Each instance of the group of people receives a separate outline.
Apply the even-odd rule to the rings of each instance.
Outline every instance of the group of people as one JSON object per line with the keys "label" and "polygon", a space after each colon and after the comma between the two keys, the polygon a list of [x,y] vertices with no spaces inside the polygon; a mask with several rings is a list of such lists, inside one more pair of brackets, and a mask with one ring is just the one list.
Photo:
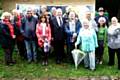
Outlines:
{"label": "group of people", "polygon": [[[103,56],[105,47],[108,47],[109,62],[107,63],[111,66],[115,64],[115,53],[117,54],[118,60],[118,68],[120,71],[120,35],[120,23],[119,25],[118,20],[116,17],[112,17],[110,26],[109,21],[107,16],[104,15],[104,10],[101,6],[98,11],[99,15],[94,18],[94,20],[91,16],[91,12],[89,10],[85,12],[85,16],[83,20],[80,20],[78,16],[80,15],[76,13],[75,12],[75,11],[67,7],[67,11],[63,14],[61,7],[57,9],[54,7],[51,8],[51,13],[47,11],[47,7],[42,5],[41,9],[41,13],[39,15],[34,12],[31,8],[27,10],[26,14],[25,15],[21,15],[18,10],[14,9],[12,12],[12,14],[8,12],[4,12],[1,17],[0,26],[0,44],[1,44],[4,51],[5,59],[5,64],[8,65],[12,65],[16,63],[13,59],[12,57],[15,44],[16,44],[19,51],[20,56],[25,59],[27,59],[28,63],[35,62],[37,62],[37,54],[43,55],[42,61],[42,65],[48,65],[48,57],[50,53],[51,47],[53,47],[54,52],[56,56],[56,63],[60,65],[67,54],[67,59],[65,60],[69,62],[74,64],[71,52],[73,49],[77,48],[83,51],[86,55],[84,59],[85,68],[87,68],[93,71],[96,69],[96,64],[102,64],[103,62]],[[65,55],[65,46],[66,45],[67,52]],[[41,50],[40,53],[38,53],[38,48],[42,49]]]}

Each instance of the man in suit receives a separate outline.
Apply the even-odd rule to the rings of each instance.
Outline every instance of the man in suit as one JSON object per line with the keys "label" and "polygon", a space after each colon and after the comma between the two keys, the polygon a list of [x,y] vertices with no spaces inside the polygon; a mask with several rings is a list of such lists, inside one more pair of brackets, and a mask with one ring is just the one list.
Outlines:
{"label": "man in suit", "polygon": [[53,29],[54,23],[53,25],[54,21],[52,20],[56,17],[56,13],[57,9],[54,7],[52,7],[51,10],[51,14],[49,20],[50,25],[51,29],[52,37],[53,39]]}
{"label": "man in suit", "polygon": [[56,16],[52,19],[53,25],[53,32],[52,36],[53,34],[54,46],[54,51],[56,55],[56,63],[59,64],[60,64],[63,58],[64,52],[64,21],[62,17],[62,10],[59,8],[58,7],[56,14]]}

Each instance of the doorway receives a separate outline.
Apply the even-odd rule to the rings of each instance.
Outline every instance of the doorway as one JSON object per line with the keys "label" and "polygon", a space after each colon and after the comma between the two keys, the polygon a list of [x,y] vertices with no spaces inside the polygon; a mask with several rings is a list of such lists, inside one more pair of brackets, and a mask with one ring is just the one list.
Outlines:
{"label": "doorway", "polygon": [[96,8],[96,12],[97,11],[99,7],[103,7],[104,9],[108,11],[109,15],[109,19],[110,21],[111,17],[116,16],[119,20],[120,22],[120,15],[119,17],[120,13],[120,5],[119,7],[120,0],[96,0],[96,6],[95,4]]}

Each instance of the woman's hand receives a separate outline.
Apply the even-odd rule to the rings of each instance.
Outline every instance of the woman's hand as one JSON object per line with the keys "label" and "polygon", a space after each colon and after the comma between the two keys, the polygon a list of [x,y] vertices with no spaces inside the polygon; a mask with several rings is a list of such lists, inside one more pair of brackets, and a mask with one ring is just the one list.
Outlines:
{"label": "woman's hand", "polygon": [[11,36],[13,37],[14,40],[16,37],[16,35]]}

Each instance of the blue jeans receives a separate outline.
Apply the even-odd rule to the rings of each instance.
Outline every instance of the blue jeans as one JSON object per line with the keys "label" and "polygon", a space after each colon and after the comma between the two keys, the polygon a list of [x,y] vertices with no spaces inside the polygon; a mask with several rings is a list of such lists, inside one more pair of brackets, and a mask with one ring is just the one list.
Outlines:
{"label": "blue jeans", "polygon": [[36,49],[36,45],[35,41],[28,40],[30,41],[25,40],[25,44],[27,52],[27,55],[28,61],[32,61],[32,60],[36,61],[37,55]]}

